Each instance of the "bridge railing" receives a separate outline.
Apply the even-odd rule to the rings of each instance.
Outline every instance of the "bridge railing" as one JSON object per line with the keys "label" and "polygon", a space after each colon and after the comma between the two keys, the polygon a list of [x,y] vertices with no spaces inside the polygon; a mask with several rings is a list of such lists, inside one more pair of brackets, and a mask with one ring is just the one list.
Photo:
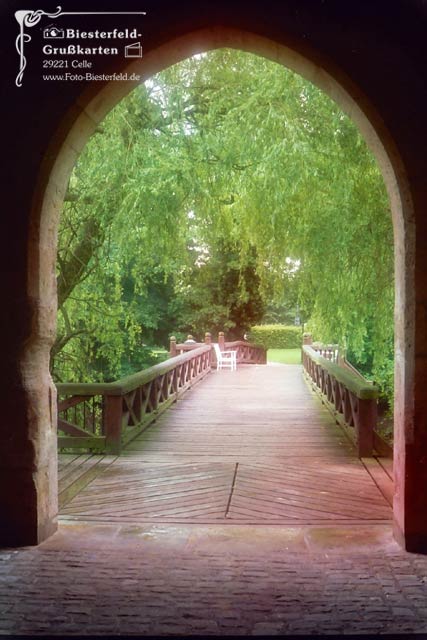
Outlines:
{"label": "bridge railing", "polygon": [[[221,351],[228,350],[236,350],[236,360],[237,364],[266,364],[267,360],[267,352],[264,347],[250,343],[245,340],[230,341],[226,342],[224,332],[219,332],[218,339],[218,343]],[[212,345],[212,338],[210,333],[205,333],[205,343],[189,342],[181,343],[177,344],[174,335],[170,339],[170,355],[173,356],[180,353],[185,353],[193,350],[205,344]],[[216,365],[215,353],[212,350],[212,362]]]}
{"label": "bridge railing", "polygon": [[241,340],[242,341],[224,342],[224,350],[236,350],[236,358],[237,364],[266,364],[267,360],[267,352],[263,347]]}
{"label": "bridge railing", "polygon": [[370,457],[373,451],[374,433],[377,417],[377,408],[378,388],[374,385],[353,372],[320,355],[321,350],[317,351],[310,345],[303,345],[302,350],[303,367],[306,376],[325,404],[332,410],[338,423],[342,425],[355,443],[359,457]]}
{"label": "bridge railing", "polygon": [[331,362],[338,363],[339,357],[339,345],[335,344],[324,344],[315,342],[308,346],[310,346],[321,356],[331,361]]}
{"label": "bridge railing", "polygon": [[211,371],[211,345],[202,345],[186,353],[173,357],[164,362],[132,375],[111,383],[62,383],[57,385],[58,399],[58,431],[65,435],[59,435],[58,444],[60,448],[86,449],[119,454],[123,446],[137,436],[180,396],[190,387]]}

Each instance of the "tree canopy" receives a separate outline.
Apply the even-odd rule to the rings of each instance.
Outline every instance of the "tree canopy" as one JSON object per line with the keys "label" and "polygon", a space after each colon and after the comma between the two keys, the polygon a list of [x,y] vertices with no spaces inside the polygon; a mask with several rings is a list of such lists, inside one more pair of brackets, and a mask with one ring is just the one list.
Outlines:
{"label": "tree canopy", "polygon": [[276,318],[297,308],[316,339],[344,344],[355,361],[386,388],[390,389],[393,346],[393,237],[389,206],[383,181],[374,158],[351,120],[320,90],[296,74],[261,57],[227,48],[192,57],[154,76],[117,105],[87,144],[71,177],[61,223],[58,262],[59,333],[53,350],[52,367],[56,379],[110,379],[150,361],[142,344],[166,346],[169,335],[191,332],[201,339],[205,331],[223,331],[236,338],[274,312]]}

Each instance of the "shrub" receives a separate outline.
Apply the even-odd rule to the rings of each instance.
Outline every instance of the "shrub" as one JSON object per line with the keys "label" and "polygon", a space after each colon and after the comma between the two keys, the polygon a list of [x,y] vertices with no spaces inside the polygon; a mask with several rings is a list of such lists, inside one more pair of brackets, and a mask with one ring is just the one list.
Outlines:
{"label": "shrub", "polygon": [[302,328],[297,326],[288,326],[277,324],[275,325],[257,325],[251,328],[247,339],[251,342],[262,346],[266,349],[274,348],[289,349],[302,347]]}

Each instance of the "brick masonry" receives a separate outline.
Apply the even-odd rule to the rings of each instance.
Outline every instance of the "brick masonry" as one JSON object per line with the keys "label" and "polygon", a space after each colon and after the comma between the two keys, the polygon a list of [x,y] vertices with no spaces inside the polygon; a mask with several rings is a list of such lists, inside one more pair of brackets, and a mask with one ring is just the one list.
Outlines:
{"label": "brick masonry", "polygon": [[427,633],[427,557],[403,552],[393,540],[388,526],[322,527],[163,525],[111,525],[69,523],[60,525],[58,533],[40,547],[0,550],[0,634],[63,635],[91,634],[164,635],[236,635],[414,633]]}

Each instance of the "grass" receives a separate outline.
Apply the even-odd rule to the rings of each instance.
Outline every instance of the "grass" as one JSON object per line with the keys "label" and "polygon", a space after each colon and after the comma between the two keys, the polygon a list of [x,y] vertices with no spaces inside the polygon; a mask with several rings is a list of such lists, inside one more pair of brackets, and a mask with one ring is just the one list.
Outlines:
{"label": "grass", "polygon": [[294,349],[269,349],[267,352],[267,362],[273,362],[287,364],[301,364],[301,348],[296,348]]}

